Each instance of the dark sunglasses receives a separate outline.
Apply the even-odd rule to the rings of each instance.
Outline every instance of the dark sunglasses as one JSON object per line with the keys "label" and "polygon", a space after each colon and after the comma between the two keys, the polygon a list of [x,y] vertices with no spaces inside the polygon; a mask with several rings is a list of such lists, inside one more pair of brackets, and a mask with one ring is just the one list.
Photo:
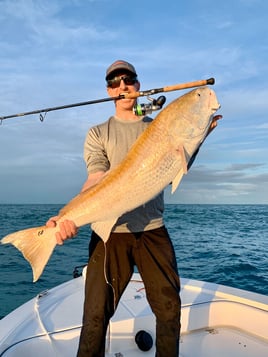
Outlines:
{"label": "dark sunglasses", "polygon": [[133,85],[137,82],[137,78],[136,76],[132,76],[126,75],[127,76],[115,77],[112,79],[107,80],[107,87],[114,88],[116,88],[120,86],[121,79],[127,85]]}

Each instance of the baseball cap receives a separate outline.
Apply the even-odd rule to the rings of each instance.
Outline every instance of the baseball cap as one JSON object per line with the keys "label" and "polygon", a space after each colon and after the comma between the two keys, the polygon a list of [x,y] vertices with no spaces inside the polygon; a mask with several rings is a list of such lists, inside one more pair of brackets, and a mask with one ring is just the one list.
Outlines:
{"label": "baseball cap", "polygon": [[115,72],[122,70],[125,70],[137,76],[136,70],[135,69],[133,65],[128,62],[127,62],[123,60],[117,60],[108,67],[106,71],[106,81],[110,76],[111,78],[112,73]]}

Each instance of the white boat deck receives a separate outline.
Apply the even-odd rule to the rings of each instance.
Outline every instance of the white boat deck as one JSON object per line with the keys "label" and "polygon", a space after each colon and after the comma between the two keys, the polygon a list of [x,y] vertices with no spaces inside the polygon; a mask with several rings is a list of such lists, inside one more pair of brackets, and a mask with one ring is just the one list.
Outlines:
{"label": "white boat deck", "polygon": [[[268,297],[214,284],[192,280],[182,279],[182,326],[180,346],[180,357],[268,357]],[[55,288],[25,304],[0,321],[0,356],[7,357],[43,357],[52,356],[75,357],[81,325],[84,287],[83,277],[73,280]],[[122,298],[117,311],[110,324],[107,339],[106,357],[128,357],[144,356],[153,357],[155,353],[154,345],[147,353],[139,350],[135,342],[135,336],[138,331],[145,330],[155,339],[155,320],[147,301],[143,284],[138,274],[134,274],[133,278]]]}

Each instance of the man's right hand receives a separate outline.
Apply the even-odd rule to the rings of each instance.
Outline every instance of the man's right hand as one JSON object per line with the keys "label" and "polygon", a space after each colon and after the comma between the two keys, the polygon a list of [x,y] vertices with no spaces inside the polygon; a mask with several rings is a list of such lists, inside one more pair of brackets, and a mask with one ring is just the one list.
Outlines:
{"label": "man's right hand", "polygon": [[[55,235],[57,243],[57,244],[62,245],[66,239],[73,238],[78,232],[78,226],[77,228],[73,221],[69,220],[65,220],[61,222],[58,225],[59,216],[53,216],[55,217],[51,217],[46,223],[47,228],[53,228],[57,226],[58,226],[59,230]],[[82,192],[90,188],[98,183],[103,177],[107,172],[103,171],[98,171],[98,172],[88,175],[88,177],[82,188],[81,192]]]}
{"label": "man's right hand", "polygon": [[62,245],[66,239],[73,238],[78,232],[78,226],[77,228],[73,221],[67,219],[59,223],[59,225],[57,222],[59,218],[58,216],[53,216],[55,217],[51,217],[46,223],[46,226],[50,228],[56,227],[58,224],[59,229],[59,230],[55,235],[57,243],[57,244]]}

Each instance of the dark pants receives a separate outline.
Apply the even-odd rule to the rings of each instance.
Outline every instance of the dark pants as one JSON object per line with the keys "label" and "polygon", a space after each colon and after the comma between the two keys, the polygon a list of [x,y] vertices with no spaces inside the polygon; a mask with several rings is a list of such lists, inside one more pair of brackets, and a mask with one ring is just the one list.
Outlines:
{"label": "dark pants", "polygon": [[80,338],[78,357],[105,357],[105,339],[107,327],[121,296],[125,289],[132,275],[135,264],[143,280],[148,301],[156,317],[156,357],[179,357],[180,311],[180,284],[174,250],[165,226],[154,230],[137,233],[112,233],[105,246],[101,239],[93,232],[90,244],[90,257],[87,270],[85,289],[85,295],[83,325]]}

